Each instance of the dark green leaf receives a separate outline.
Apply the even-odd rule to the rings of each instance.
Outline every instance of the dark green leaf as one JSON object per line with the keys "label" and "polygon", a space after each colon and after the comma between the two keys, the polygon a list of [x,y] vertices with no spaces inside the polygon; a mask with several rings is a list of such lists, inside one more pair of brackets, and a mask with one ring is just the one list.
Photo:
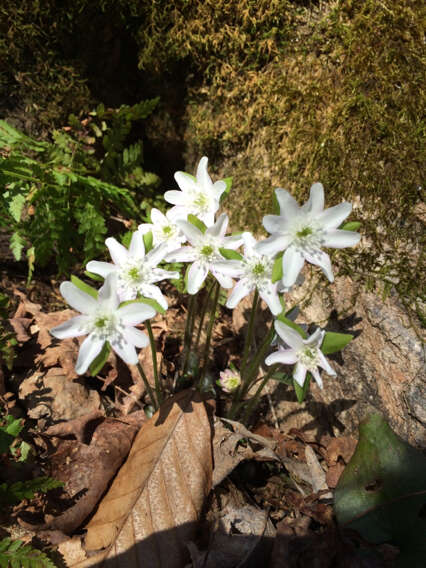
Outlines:
{"label": "dark green leaf", "polygon": [[426,556],[426,523],[420,515],[422,508],[426,502],[426,459],[423,454],[406,443],[394,433],[381,415],[375,413],[362,422],[359,427],[360,435],[356,450],[340,479],[335,494],[335,510],[339,524],[357,531],[367,540],[378,544],[388,542],[398,547],[401,551],[397,561],[398,566],[422,567]]}
{"label": "dark green leaf", "polygon": [[355,221],[351,221],[353,222],[348,222],[341,226],[340,229],[342,230],[353,231],[357,231],[361,226],[361,222]]}
{"label": "dark green leaf", "polygon": [[341,350],[352,340],[354,336],[350,334],[346,334],[333,332],[326,332],[324,338],[323,342],[321,346],[321,351],[325,354],[329,354],[337,352]]}
{"label": "dark green leaf", "polygon": [[105,364],[109,356],[110,352],[110,344],[107,342],[105,342],[100,352],[97,356],[92,362],[89,367],[90,374],[95,377],[101,371]]}
{"label": "dark green leaf", "polygon": [[307,339],[307,335],[305,331],[297,324],[284,315],[284,313],[281,313],[275,318],[290,327],[296,331],[301,335],[303,339]]}
{"label": "dark green leaf", "polygon": [[94,281],[103,282],[104,282],[104,278],[103,277],[99,275],[86,270],[84,273],[86,276],[94,280]]}

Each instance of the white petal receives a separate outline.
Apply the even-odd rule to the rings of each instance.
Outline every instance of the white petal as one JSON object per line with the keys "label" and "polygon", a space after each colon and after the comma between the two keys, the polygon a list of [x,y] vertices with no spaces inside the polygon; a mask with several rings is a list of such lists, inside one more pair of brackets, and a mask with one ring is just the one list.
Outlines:
{"label": "white petal", "polygon": [[299,206],[297,202],[289,193],[289,192],[281,188],[276,188],[275,192],[280,208],[280,215],[288,219],[293,218],[299,214],[300,210]]}
{"label": "white petal", "polygon": [[149,340],[147,335],[143,332],[133,327],[127,327],[123,330],[123,334],[128,343],[132,344],[139,348],[144,348],[149,344]]}
{"label": "white petal", "polygon": [[166,310],[168,309],[168,304],[166,299],[163,295],[161,291],[157,286],[151,285],[144,285],[141,289],[142,295],[146,297],[154,300],[159,303],[162,308]]}
{"label": "white petal", "polygon": [[188,213],[185,211],[180,207],[173,207],[166,212],[166,218],[168,222],[169,223],[173,223],[173,224],[179,219],[181,219],[186,220]]}
{"label": "white petal", "polygon": [[322,328],[317,328],[314,333],[309,336],[308,339],[304,340],[305,345],[306,345],[312,348],[319,348],[321,345],[323,341],[325,333],[326,332],[320,329]]}
{"label": "white petal", "polygon": [[243,232],[241,236],[242,240],[244,244],[244,252],[245,256],[253,254],[254,248],[257,243],[257,242],[254,236],[249,232]]}
{"label": "white petal", "polygon": [[262,255],[271,257],[284,250],[288,247],[292,240],[290,236],[281,234],[277,234],[257,243],[255,247],[255,251]]}
{"label": "white petal", "polygon": [[176,223],[177,225],[185,235],[190,243],[196,246],[203,241],[203,233],[196,227],[191,223],[187,221],[182,220],[178,220]]}
{"label": "white petal", "polygon": [[138,231],[143,235],[153,230],[154,225],[151,223],[143,223],[138,226]]}
{"label": "white petal", "polygon": [[303,387],[306,377],[307,369],[299,362],[298,362],[295,368],[293,373],[293,377],[300,386]]}
{"label": "white petal", "polygon": [[236,307],[241,300],[241,299],[245,297],[254,290],[254,285],[250,283],[248,279],[244,278],[238,282],[235,286],[230,295],[226,303],[226,307],[232,309]]}
{"label": "white petal", "polygon": [[325,210],[318,214],[317,219],[323,228],[328,229],[336,229],[351,212],[352,208],[352,204],[348,202],[344,202],[335,206]]}
{"label": "white petal", "polygon": [[178,279],[181,277],[180,276],[179,272],[175,271],[170,271],[162,269],[156,268],[154,269],[153,269],[150,275],[150,283],[153,283],[161,281],[165,279]]}
{"label": "white petal", "polygon": [[105,278],[112,272],[117,271],[118,267],[112,263],[108,263],[100,261],[89,261],[86,266],[86,270],[95,274],[97,274]]}
{"label": "white petal", "polygon": [[169,190],[171,191],[166,191],[164,195],[164,199],[171,204],[180,206],[185,205],[187,198],[185,194],[181,191],[175,190]]}
{"label": "white petal", "polygon": [[233,284],[233,279],[228,276],[220,272],[215,269],[215,265],[214,265],[210,267],[210,270],[212,274],[218,281],[221,286],[222,287],[226,289],[232,288]]}
{"label": "white petal", "polygon": [[167,253],[169,249],[167,243],[162,243],[156,246],[148,253],[146,257],[146,261],[151,268],[155,267],[163,260]]}
{"label": "white petal", "polygon": [[82,374],[86,372],[89,366],[92,362],[97,356],[100,352],[104,344],[104,340],[97,338],[94,334],[90,334],[81,344],[76,364],[75,369],[78,374]]}
{"label": "white petal", "polygon": [[71,282],[63,282],[60,286],[60,292],[68,304],[75,310],[84,314],[90,314],[97,308],[98,304],[97,300],[95,298],[81,290]]}
{"label": "white petal", "polygon": [[119,308],[117,312],[120,319],[123,324],[127,326],[132,326],[137,325],[142,322],[155,316],[156,312],[154,308],[148,305],[141,302],[135,302]]}
{"label": "white petal", "polygon": [[296,281],[299,274],[303,267],[305,259],[303,254],[293,246],[288,247],[283,256],[282,262],[283,268],[283,283],[285,287],[291,287]]}
{"label": "white petal", "polygon": [[334,282],[334,275],[333,277],[331,262],[329,256],[323,251],[318,249],[312,252],[305,252],[304,255],[307,261],[311,263],[320,267],[330,282]]}
{"label": "white petal", "polygon": [[296,363],[297,359],[296,352],[292,349],[279,349],[279,350],[271,354],[265,359],[265,363],[269,366],[278,363],[286,365],[291,365]]}
{"label": "white petal", "polygon": [[227,214],[225,213],[224,213],[220,215],[215,224],[207,229],[206,234],[208,234],[217,237],[224,237],[225,234],[228,226],[229,219]]}
{"label": "white petal", "polygon": [[198,253],[193,247],[189,246],[185,246],[173,251],[172,251],[166,255],[165,260],[167,262],[191,262],[195,261],[198,257]]}
{"label": "white petal", "polygon": [[331,376],[337,376],[337,375],[335,371],[331,366],[326,358],[322,352],[319,352],[319,366],[324,369],[327,374]]}
{"label": "white petal", "polygon": [[99,301],[103,306],[107,307],[111,310],[114,310],[118,308],[120,301],[117,291],[117,272],[113,272],[107,276],[102,287],[98,290],[98,297]]}
{"label": "white petal", "polygon": [[238,249],[243,243],[243,240],[242,235],[229,235],[231,236],[223,237],[223,248],[234,250]]}
{"label": "white petal", "polygon": [[304,211],[308,211],[317,214],[323,211],[324,207],[324,189],[321,183],[317,182],[312,185],[310,189],[310,196],[308,201],[304,204],[302,208]]}
{"label": "white petal", "polygon": [[114,238],[110,237],[110,238],[106,239],[105,243],[109,250],[112,259],[115,264],[120,266],[122,264],[128,259],[128,250]]}
{"label": "white petal", "polygon": [[[184,193],[192,191],[197,190],[197,184],[195,179],[189,174],[185,172],[178,171],[173,175],[176,181],[180,188]],[[166,197],[166,195],[171,192],[166,192],[165,197],[166,201],[170,201]]]}
{"label": "white petal", "polygon": [[134,365],[138,363],[138,357],[134,345],[128,342],[126,338],[123,335],[111,341],[111,346],[115,352],[119,355],[124,362],[128,364],[134,364]]}
{"label": "white petal", "polygon": [[319,372],[317,368],[311,370],[311,373],[318,385],[322,390],[323,387],[323,383]]}
{"label": "white petal", "polygon": [[194,294],[198,292],[206,277],[208,273],[208,268],[203,264],[199,262],[194,262],[191,266],[188,273],[187,285],[189,294]]}
{"label": "white petal", "polygon": [[214,262],[213,266],[215,270],[221,273],[234,278],[239,278],[245,273],[242,262],[237,260],[225,260],[220,262]]}
{"label": "white petal", "polygon": [[287,231],[289,224],[287,220],[283,216],[273,215],[265,215],[263,218],[263,225],[268,232],[273,234],[278,233],[282,233]]}
{"label": "white petal", "polygon": [[169,224],[169,222],[167,218],[159,209],[153,208],[152,208],[150,213],[151,221],[153,225],[160,225],[160,226]]}
{"label": "white petal", "polygon": [[205,226],[209,228],[213,226],[215,222],[215,214],[219,207],[219,203],[217,200],[214,205],[212,210],[202,214],[198,214],[199,219],[204,222]]}
{"label": "white petal", "polygon": [[142,233],[138,231],[135,231],[132,236],[131,241],[129,248],[129,255],[134,258],[143,259],[145,255],[145,248]]}
{"label": "white petal", "polygon": [[277,315],[281,313],[283,309],[277,291],[277,283],[273,284],[272,282],[268,282],[260,288],[258,288],[260,297],[265,301],[273,315]]}
{"label": "white petal", "polygon": [[299,333],[279,320],[275,320],[275,329],[278,334],[281,338],[288,346],[297,351],[303,348],[303,339]]}
{"label": "white petal", "polygon": [[326,231],[324,235],[322,245],[326,247],[339,248],[344,248],[354,246],[360,241],[361,235],[357,232],[342,230],[335,229]]}
{"label": "white petal", "polygon": [[50,330],[51,335],[59,339],[63,339],[85,335],[88,331],[87,332],[88,317],[84,315],[80,315],[74,317],[67,321],[55,327]]}
{"label": "white petal", "polygon": [[219,180],[214,183],[212,188],[212,192],[215,198],[215,199],[219,200],[221,196],[226,189],[226,182],[222,180]]}
{"label": "white petal", "polygon": [[201,184],[203,188],[206,192],[210,192],[212,185],[212,181],[209,175],[207,170],[208,158],[205,156],[201,158],[201,159],[198,165],[196,174],[197,182]]}

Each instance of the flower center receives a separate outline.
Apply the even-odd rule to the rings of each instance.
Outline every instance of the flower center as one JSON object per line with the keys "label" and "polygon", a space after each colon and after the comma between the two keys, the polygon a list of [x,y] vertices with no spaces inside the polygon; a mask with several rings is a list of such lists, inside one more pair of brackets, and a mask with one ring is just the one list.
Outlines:
{"label": "flower center", "polygon": [[137,267],[133,267],[128,270],[127,275],[131,281],[135,282],[136,283],[140,280],[141,276],[139,269]]}
{"label": "flower center", "polygon": [[208,209],[209,205],[209,201],[207,196],[203,193],[197,193],[193,201],[193,204],[198,210],[202,211]]}
{"label": "flower center", "polygon": [[253,275],[258,276],[259,276],[263,275],[265,271],[265,267],[262,263],[258,262],[252,269],[252,271]]}
{"label": "flower center", "polygon": [[296,237],[303,239],[313,234],[313,231],[311,227],[304,227],[296,233]]}
{"label": "flower center", "polygon": [[308,369],[313,369],[317,367],[318,358],[318,350],[319,349],[315,348],[306,347],[300,351],[298,355],[299,361]]}
{"label": "flower center", "polygon": [[201,248],[200,253],[201,255],[207,259],[209,259],[212,255],[214,253],[214,249],[213,246],[209,245],[205,245]]}
{"label": "flower center", "polygon": [[169,236],[172,232],[172,228],[169,224],[168,226],[164,226],[163,229],[163,233],[165,236]]}
{"label": "flower center", "polygon": [[92,333],[98,338],[102,340],[107,340],[117,332],[118,327],[120,327],[120,322],[114,314],[102,313],[98,313],[95,317],[92,324],[93,328]]}

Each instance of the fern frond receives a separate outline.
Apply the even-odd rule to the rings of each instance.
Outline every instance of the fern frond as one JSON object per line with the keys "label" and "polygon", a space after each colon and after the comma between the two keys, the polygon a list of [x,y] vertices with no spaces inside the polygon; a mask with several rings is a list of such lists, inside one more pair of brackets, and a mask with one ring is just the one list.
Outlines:
{"label": "fern frond", "polygon": [[17,540],[12,540],[10,537],[0,540],[0,568],[56,568],[55,564],[50,560],[46,554],[34,548],[30,545],[24,545],[23,541]]}

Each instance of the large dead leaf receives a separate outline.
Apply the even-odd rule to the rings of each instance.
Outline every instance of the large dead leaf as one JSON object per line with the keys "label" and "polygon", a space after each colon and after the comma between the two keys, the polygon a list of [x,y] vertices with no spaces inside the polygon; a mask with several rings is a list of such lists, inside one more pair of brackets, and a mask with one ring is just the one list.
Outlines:
{"label": "large dead leaf", "polygon": [[188,559],[186,543],[195,539],[198,518],[205,498],[210,491],[212,475],[211,429],[205,406],[199,395],[191,391],[184,391],[166,402],[158,412],[142,427],[135,440],[128,458],[118,474],[87,528],[85,547],[87,559],[73,562],[68,559],[68,565],[74,567],[95,566],[108,556],[107,566],[117,566],[153,568],[181,568]]}

